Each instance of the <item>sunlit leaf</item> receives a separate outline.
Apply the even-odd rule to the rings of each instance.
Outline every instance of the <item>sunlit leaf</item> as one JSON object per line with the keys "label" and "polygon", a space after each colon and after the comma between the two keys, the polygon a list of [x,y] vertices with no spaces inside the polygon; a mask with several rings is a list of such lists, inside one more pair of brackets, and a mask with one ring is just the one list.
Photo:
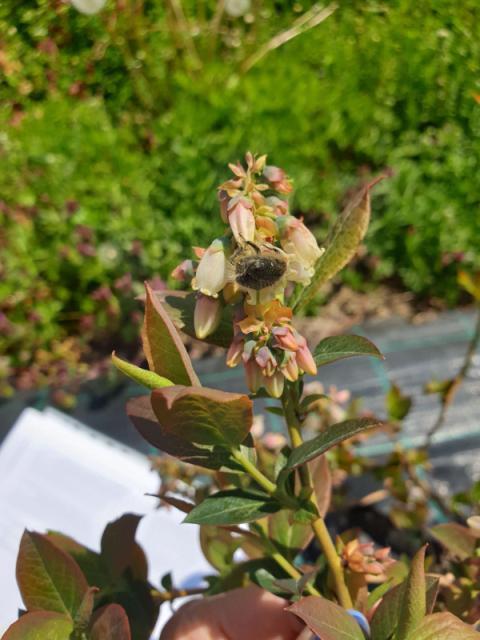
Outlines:
{"label": "sunlit leaf", "polygon": [[161,388],[167,386],[172,386],[173,382],[159,375],[152,371],[144,369],[121,359],[113,351],[112,356],[112,362],[117,369],[139,384],[151,389]]}
{"label": "sunlit leaf", "polygon": [[427,613],[425,567],[424,569],[426,547],[424,546],[417,552],[412,561],[409,574],[406,581],[402,599],[396,635],[398,640],[406,640],[409,636],[418,626]]}
{"label": "sunlit leaf", "polygon": [[465,560],[473,556],[477,545],[477,537],[472,529],[461,525],[457,523],[446,523],[431,527],[430,532],[448,551],[461,560]]}
{"label": "sunlit leaf", "polygon": [[22,616],[14,623],[10,626],[2,637],[2,640],[68,640],[73,630],[73,621],[68,615],[47,611],[36,611],[27,613]]}
{"label": "sunlit leaf", "polygon": [[375,419],[367,418],[349,420],[332,425],[328,429],[312,439],[295,448],[289,456],[287,466],[291,469],[317,457],[345,440],[350,438],[366,430],[381,426],[382,423]]}
{"label": "sunlit leaf", "polygon": [[437,613],[426,616],[414,630],[407,636],[406,640],[478,640],[479,633],[470,626],[466,624],[452,614],[447,612],[442,613]]}
{"label": "sunlit leaf", "polygon": [[164,308],[147,283],[146,290],[144,324],[142,332],[142,339],[144,351],[150,370],[167,379],[181,385],[201,385],[194,371],[190,358],[172,321]]}
{"label": "sunlit leaf", "polygon": [[22,537],[17,562],[17,582],[26,608],[30,611],[44,610],[75,616],[79,607],[88,588],[86,579],[75,560],[51,542],[46,536],[33,532],[25,531]]}
{"label": "sunlit leaf", "polygon": [[314,351],[314,358],[317,366],[321,366],[343,359],[358,356],[372,356],[383,360],[383,356],[374,344],[367,339],[361,336],[351,335],[332,336],[325,338],[319,342]]}
{"label": "sunlit leaf", "polygon": [[280,506],[277,502],[265,495],[254,492],[249,492],[237,489],[218,492],[206,498],[187,515],[184,522],[197,524],[226,525],[238,524],[255,521],[279,510]]}
{"label": "sunlit leaf", "polygon": [[244,441],[248,434],[252,425],[253,417],[253,402],[245,395],[231,393],[208,388],[175,386],[153,391],[151,397],[152,407],[155,414],[164,431],[171,433],[189,442],[202,445],[237,445]]}
{"label": "sunlit leaf", "polygon": [[398,385],[392,384],[386,395],[385,400],[386,407],[389,421],[400,421],[404,419],[410,411],[412,404],[412,399],[408,396],[403,394]]}
{"label": "sunlit leaf", "polygon": [[308,596],[291,605],[287,610],[298,616],[308,627],[311,631],[319,636],[323,640],[365,640],[365,637],[358,623],[340,606],[324,598],[315,596]]}

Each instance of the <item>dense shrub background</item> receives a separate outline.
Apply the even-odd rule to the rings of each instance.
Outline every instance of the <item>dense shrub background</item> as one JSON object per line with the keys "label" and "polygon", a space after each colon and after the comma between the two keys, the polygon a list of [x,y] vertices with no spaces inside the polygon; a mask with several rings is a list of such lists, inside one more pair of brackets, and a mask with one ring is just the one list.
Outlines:
{"label": "dense shrub background", "polygon": [[[0,156],[3,164],[0,174],[0,279],[0,369],[6,375],[14,373],[22,386],[69,376],[88,343],[105,350],[120,331],[127,342],[136,332],[137,316],[132,298],[143,279],[157,275],[166,280],[172,267],[189,252],[190,245],[205,245],[219,226],[214,187],[225,178],[225,164],[248,150],[268,153],[272,162],[286,168],[295,180],[294,208],[322,233],[351,188],[370,175],[390,167],[394,176],[376,190],[374,218],[368,240],[369,266],[375,278],[393,278],[418,294],[456,301],[456,260],[479,264],[480,222],[478,179],[480,171],[480,10],[477,0],[422,2],[414,0],[346,0],[328,20],[265,56],[247,72],[244,62],[275,34],[290,26],[314,4],[310,2],[256,1],[246,15],[236,18],[223,14],[218,29],[213,26],[217,3],[211,0],[184,0],[185,19],[172,9],[182,4],[157,0],[110,0],[101,14],[86,17],[61,0],[8,0],[0,5]],[[362,277],[350,273],[347,277],[361,287]]]}

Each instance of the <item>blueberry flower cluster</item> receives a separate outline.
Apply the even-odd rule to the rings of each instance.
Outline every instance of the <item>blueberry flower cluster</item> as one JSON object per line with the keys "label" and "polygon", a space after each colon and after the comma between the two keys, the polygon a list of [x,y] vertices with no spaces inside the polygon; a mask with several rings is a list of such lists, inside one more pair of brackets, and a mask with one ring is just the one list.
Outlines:
{"label": "blueberry flower cluster", "polygon": [[234,305],[234,336],[227,355],[227,364],[233,367],[242,362],[245,369],[248,386],[254,394],[262,387],[273,397],[281,397],[285,381],[296,381],[304,372],[315,375],[316,365],[305,340],[292,325],[292,310],[288,305],[288,297],[296,283],[306,287],[313,277],[316,262],[323,252],[313,235],[301,220],[290,214],[286,197],[292,190],[291,181],[282,169],[266,164],[266,156],[256,157],[247,152],[245,166],[239,163],[229,165],[234,176],[219,187],[220,214],[226,226],[224,236],[215,239],[207,249],[195,248],[197,262],[186,260],[174,270],[173,276],[181,280],[191,279],[191,284],[197,295],[194,317],[195,332],[199,339],[205,339],[218,328],[225,305]]}

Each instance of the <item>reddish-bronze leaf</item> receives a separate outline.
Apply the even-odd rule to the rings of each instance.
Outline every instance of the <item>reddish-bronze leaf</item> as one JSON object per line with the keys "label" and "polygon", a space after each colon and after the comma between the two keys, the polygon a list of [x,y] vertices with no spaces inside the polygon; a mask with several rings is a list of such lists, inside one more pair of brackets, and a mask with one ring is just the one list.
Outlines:
{"label": "reddish-bronze leaf", "polygon": [[330,506],[332,490],[332,478],[328,460],[325,454],[307,464],[311,470],[312,479],[319,513],[323,518],[326,515]]}
{"label": "reddish-bronze leaf", "polygon": [[95,613],[91,627],[89,636],[90,640],[131,640],[131,634],[129,621],[124,609],[119,604],[110,604],[101,608]]}
{"label": "reddish-bronze leaf", "polygon": [[175,386],[154,390],[151,397],[153,410],[164,431],[178,436],[189,442],[204,445],[237,445],[244,441],[250,430],[253,418],[253,403],[246,395],[231,393],[208,388]]}
{"label": "reddish-bronze leaf", "polygon": [[466,624],[452,614],[447,612],[442,613],[437,613],[426,616],[407,638],[407,640],[478,640],[479,633],[470,626]]}
{"label": "reddish-bronze leaf", "polygon": [[107,524],[102,536],[101,543],[101,553],[111,573],[114,578],[119,578],[132,563],[135,546],[135,536],[137,528],[142,516],[128,513],[123,515],[118,519]]}
{"label": "reddish-bronze leaf", "polygon": [[217,469],[231,467],[230,452],[223,448],[216,448],[212,450],[198,447],[175,434],[167,431],[158,421],[152,409],[149,396],[141,396],[130,400],[127,404],[127,414],[138,431],[148,442],[160,450],[178,458],[185,462],[210,469]]}
{"label": "reddish-bronze leaf", "polygon": [[68,640],[73,630],[73,622],[70,616],[50,611],[37,611],[26,613],[10,626],[2,637],[2,640]]}
{"label": "reddish-bronze leaf", "polygon": [[286,609],[302,619],[312,632],[316,634],[323,640],[365,640],[365,637],[358,623],[340,606],[322,597],[314,596],[307,596],[292,605]]}
{"label": "reddish-bronze leaf", "polygon": [[51,542],[46,536],[33,532],[25,531],[21,540],[16,569],[17,580],[22,597],[26,607],[30,611],[45,610],[75,616],[81,604],[88,587],[85,577],[74,559]]}
{"label": "reddish-bronze leaf", "polygon": [[160,302],[151,289],[146,283],[146,294],[144,324],[142,332],[142,337],[144,352],[148,362],[150,370],[178,385],[201,385],[193,368],[190,358],[172,321]]}

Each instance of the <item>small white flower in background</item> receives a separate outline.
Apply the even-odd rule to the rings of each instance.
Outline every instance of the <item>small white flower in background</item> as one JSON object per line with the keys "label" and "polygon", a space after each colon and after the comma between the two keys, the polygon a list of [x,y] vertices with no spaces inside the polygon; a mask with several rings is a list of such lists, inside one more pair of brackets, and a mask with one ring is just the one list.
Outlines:
{"label": "small white flower in background", "polygon": [[106,4],[106,0],[71,0],[71,4],[80,12],[88,15],[92,15],[100,11]]}
{"label": "small white flower in background", "polygon": [[251,4],[250,0],[225,0],[224,7],[225,12],[231,17],[237,18],[242,16],[246,14],[251,8]]}

